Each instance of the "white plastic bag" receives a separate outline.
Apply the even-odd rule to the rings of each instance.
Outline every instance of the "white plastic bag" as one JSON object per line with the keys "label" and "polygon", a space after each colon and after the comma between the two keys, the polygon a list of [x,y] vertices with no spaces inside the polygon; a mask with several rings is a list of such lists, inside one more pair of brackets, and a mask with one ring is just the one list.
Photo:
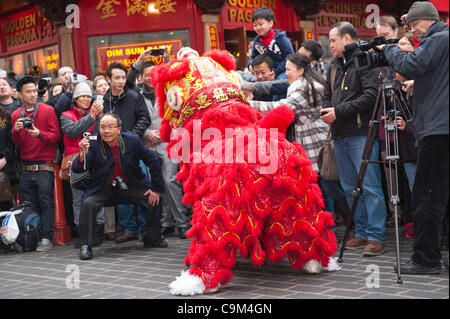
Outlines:
{"label": "white plastic bag", "polygon": [[18,212],[9,212],[4,218],[1,224],[0,232],[0,236],[2,240],[5,245],[9,245],[15,242],[19,234],[19,228],[14,214]]}

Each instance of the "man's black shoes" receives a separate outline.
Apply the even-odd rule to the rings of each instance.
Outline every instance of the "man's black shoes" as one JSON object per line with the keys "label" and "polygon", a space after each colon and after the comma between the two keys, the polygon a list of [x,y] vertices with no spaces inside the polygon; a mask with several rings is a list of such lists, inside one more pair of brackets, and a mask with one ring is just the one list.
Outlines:
{"label": "man's black shoes", "polygon": [[80,260],[85,260],[92,259],[92,248],[90,246],[85,244],[86,245],[82,245],[80,249],[80,254],[79,256]]}
{"label": "man's black shoes", "polygon": [[162,227],[161,231],[161,235],[164,237],[167,237],[169,234],[174,233],[175,229],[174,227]]}
{"label": "man's black shoes", "polygon": [[179,235],[180,239],[184,239],[188,238],[186,236],[186,231],[190,228],[186,227],[180,227],[178,228],[179,232]]}
{"label": "man's black shoes", "polygon": [[[406,263],[400,265],[400,272],[401,274],[410,275],[427,275],[440,274],[441,270],[441,265],[432,267],[423,266],[416,263],[412,260],[410,260]],[[397,273],[397,265],[395,265],[394,269]]]}
{"label": "man's black shoes", "polygon": [[159,240],[155,240],[144,237],[143,240],[143,246],[146,248],[163,248],[168,247],[168,246],[167,242],[163,239]]}

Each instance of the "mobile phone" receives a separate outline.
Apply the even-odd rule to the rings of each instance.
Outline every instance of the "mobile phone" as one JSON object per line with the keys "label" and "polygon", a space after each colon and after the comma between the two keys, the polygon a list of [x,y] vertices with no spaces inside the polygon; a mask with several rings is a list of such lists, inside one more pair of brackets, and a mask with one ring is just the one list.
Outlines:
{"label": "mobile phone", "polygon": [[103,95],[97,95],[96,98],[97,101],[102,102],[103,100]]}
{"label": "mobile phone", "polygon": [[3,70],[1,70],[0,73],[0,78],[6,78],[7,76],[7,72]]}
{"label": "mobile phone", "polygon": [[328,112],[323,110],[320,110],[320,116],[325,116]]}
{"label": "mobile phone", "polygon": [[164,55],[164,49],[152,49],[151,51],[151,55],[154,56],[159,56]]}

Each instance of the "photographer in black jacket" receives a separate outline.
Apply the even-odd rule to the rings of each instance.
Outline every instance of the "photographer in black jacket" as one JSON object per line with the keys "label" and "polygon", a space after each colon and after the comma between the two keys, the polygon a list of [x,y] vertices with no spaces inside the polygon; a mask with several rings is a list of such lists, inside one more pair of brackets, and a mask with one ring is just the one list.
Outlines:
{"label": "photographer in black jacket", "polygon": [[419,145],[416,174],[412,194],[413,221],[415,226],[414,251],[410,261],[400,266],[402,274],[438,274],[441,270],[441,261],[440,244],[444,217],[446,212],[449,192],[449,47],[449,26],[439,20],[439,14],[433,5],[428,1],[421,2],[417,1],[411,6],[405,20],[411,32],[420,42],[419,47],[412,52],[404,52],[396,45],[384,45],[379,47],[392,67],[407,79],[414,80],[414,90],[412,100],[413,129]]}
{"label": "photographer in black jacket", "polygon": [[126,85],[127,71],[124,65],[116,62],[110,64],[106,72],[108,83],[109,81],[110,88],[104,96],[104,114],[109,112],[117,114],[121,119],[123,123],[122,131],[139,135],[141,137],[145,130],[151,123],[148,110],[142,95],[136,91],[128,88]]}

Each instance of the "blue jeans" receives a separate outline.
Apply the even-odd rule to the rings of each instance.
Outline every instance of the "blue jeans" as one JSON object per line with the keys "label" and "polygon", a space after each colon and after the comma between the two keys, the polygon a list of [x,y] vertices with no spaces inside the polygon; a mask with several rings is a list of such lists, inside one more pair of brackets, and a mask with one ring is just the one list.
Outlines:
{"label": "blue jeans", "polygon": [[[387,215],[384,196],[382,189],[380,168],[378,164],[370,164],[369,162],[361,187],[361,194],[356,207],[353,217],[355,225],[355,236],[369,240],[374,240],[382,243],[386,240],[384,223]],[[340,178],[340,182],[345,194],[345,196],[350,208],[352,204],[353,198],[352,193],[355,187],[361,164],[362,155],[366,139],[366,136],[351,136],[353,137],[338,138],[334,139],[336,161]],[[379,142],[375,139],[369,160],[377,161],[379,152]]]}
{"label": "blue jeans", "polygon": [[[142,234],[145,233],[146,229],[147,214],[139,205],[137,208],[137,217],[140,222],[139,228],[133,215],[133,213],[136,206],[128,204],[118,204],[116,210],[118,219],[120,224],[124,229],[125,232],[134,234],[138,232]],[[140,160],[140,166],[143,172],[148,176],[146,167],[144,163]]]}
{"label": "blue jeans", "polygon": [[40,235],[41,239],[44,238],[51,240],[52,238],[52,233],[54,229],[54,203],[53,199],[54,179],[54,173],[49,171],[39,170],[41,171],[30,171],[22,170],[20,177],[20,190],[25,201],[29,201],[41,216],[42,226],[42,232]]}
{"label": "blue jeans", "polygon": [[417,164],[416,162],[405,162],[404,164],[403,162],[405,172],[408,180],[408,184],[411,192],[413,187]]}

